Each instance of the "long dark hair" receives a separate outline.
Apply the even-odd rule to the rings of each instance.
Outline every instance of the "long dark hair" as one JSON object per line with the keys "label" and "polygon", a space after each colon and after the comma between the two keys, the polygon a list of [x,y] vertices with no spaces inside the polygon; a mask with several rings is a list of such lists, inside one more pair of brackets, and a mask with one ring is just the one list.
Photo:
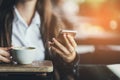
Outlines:
{"label": "long dark hair", "polygon": [[[14,7],[16,4],[18,0],[0,0],[0,46],[11,46],[11,34],[9,33],[12,33],[12,24],[14,17]],[[51,0],[38,0],[36,7],[36,9],[40,15],[42,25],[41,23],[41,29],[40,29],[42,34],[44,34],[43,38],[44,40],[44,42],[48,41],[49,38],[50,40],[53,36],[55,31],[56,24],[57,26],[57,21],[55,16],[53,15],[52,10]],[[51,38],[49,35],[50,33],[52,36]],[[51,25],[53,28],[50,28]],[[45,39],[46,37],[47,39]]]}

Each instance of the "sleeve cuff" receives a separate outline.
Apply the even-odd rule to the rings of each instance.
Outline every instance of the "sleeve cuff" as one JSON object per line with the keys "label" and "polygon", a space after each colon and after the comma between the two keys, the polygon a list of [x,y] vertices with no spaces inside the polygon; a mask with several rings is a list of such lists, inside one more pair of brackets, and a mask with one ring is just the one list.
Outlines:
{"label": "sleeve cuff", "polygon": [[76,56],[74,60],[70,63],[64,63],[65,67],[70,68],[74,68],[78,66],[79,66],[80,62],[80,58],[79,54],[76,54]]}

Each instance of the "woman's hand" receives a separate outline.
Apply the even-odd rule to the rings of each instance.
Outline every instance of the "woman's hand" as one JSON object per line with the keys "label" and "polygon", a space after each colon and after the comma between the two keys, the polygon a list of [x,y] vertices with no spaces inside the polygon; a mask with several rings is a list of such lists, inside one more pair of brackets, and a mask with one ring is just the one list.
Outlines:
{"label": "woman's hand", "polygon": [[[75,59],[76,55],[75,47],[77,46],[77,45],[74,39],[71,35],[65,34],[63,34],[63,38],[65,42],[65,44],[62,44],[56,39],[54,37],[52,43],[49,43],[53,45],[51,45],[51,49],[62,57],[64,61],[69,63],[73,61]],[[54,47],[54,45],[55,45],[55,46]]]}
{"label": "woman's hand", "polygon": [[0,47],[0,62],[2,62],[9,63],[10,61],[10,55],[9,50],[12,48],[7,47],[3,48],[5,47]]}

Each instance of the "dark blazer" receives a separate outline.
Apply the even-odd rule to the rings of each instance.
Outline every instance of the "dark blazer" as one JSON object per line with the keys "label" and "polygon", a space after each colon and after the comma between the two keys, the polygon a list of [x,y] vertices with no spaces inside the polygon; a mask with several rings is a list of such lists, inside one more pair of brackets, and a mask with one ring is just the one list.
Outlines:
{"label": "dark blazer", "polygon": [[[41,25],[40,32],[41,32],[44,45],[45,49],[46,49],[45,52],[45,56],[46,54],[45,59],[47,60],[51,60],[53,61],[54,69],[55,77],[54,75],[55,80],[68,80],[67,78],[68,76],[72,76],[74,78],[78,78],[79,76],[79,56],[76,56],[75,60],[71,63],[68,63],[70,64],[64,62],[59,56],[60,55],[52,54],[53,53],[49,51],[48,41],[52,39],[54,37],[56,37],[60,29],[62,29],[64,28],[60,26],[63,26],[62,21],[53,14],[51,20],[51,24],[50,22],[51,27],[49,28],[44,27],[42,23]],[[14,20],[11,20],[15,17],[11,14],[13,13],[9,11],[9,13],[12,15],[5,15],[0,13],[0,47],[9,47],[11,46],[11,42],[12,28],[12,21]],[[54,27],[52,27],[52,25],[57,25]],[[4,19],[7,18],[7,20]]]}

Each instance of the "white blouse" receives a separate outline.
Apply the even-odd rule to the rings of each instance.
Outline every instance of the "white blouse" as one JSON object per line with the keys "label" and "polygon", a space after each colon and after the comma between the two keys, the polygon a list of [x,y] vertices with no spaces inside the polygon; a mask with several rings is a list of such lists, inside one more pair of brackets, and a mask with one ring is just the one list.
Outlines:
{"label": "white blouse", "polygon": [[42,40],[39,28],[40,28],[40,23],[41,25],[40,21],[40,17],[38,13],[39,12],[36,12],[30,25],[28,26],[24,19],[22,17],[19,13],[17,9],[15,7],[14,12],[14,18],[13,22],[12,35],[12,46],[15,47],[20,47],[24,46],[29,47],[36,47],[37,51],[36,53],[36,57],[35,60],[44,60],[45,56],[45,51]]}

